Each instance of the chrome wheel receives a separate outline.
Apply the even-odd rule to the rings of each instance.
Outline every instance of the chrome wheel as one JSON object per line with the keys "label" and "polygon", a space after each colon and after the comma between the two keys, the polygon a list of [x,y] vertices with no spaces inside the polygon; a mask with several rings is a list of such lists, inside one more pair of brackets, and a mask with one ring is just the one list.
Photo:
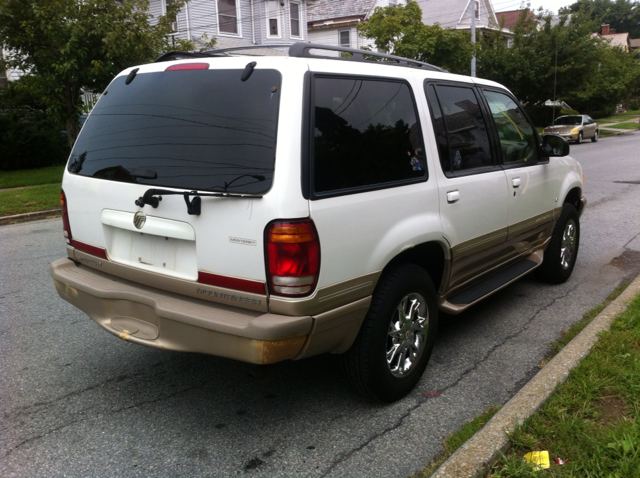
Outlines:
{"label": "chrome wheel", "polygon": [[571,266],[576,247],[576,242],[577,232],[576,224],[573,220],[569,220],[566,224],[563,233],[560,250],[560,261],[562,268],[566,270]]}
{"label": "chrome wheel", "polygon": [[424,351],[426,342],[429,323],[428,310],[425,297],[418,293],[410,293],[402,298],[393,315],[389,328],[387,340],[387,364],[393,376],[402,377],[412,371]]}

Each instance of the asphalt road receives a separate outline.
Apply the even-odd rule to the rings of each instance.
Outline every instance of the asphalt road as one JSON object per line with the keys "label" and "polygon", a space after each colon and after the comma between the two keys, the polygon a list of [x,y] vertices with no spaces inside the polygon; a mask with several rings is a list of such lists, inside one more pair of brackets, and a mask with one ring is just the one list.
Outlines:
{"label": "asphalt road", "polygon": [[0,228],[0,477],[172,476],[333,477],[407,477],[410,472],[421,469],[441,448],[443,438],[491,405],[504,403],[536,372],[552,341],[622,282],[640,273],[640,132],[573,146],[571,154],[582,162],[586,177],[585,194],[590,201],[582,217],[582,240],[577,266],[571,279],[561,286],[548,286],[528,276],[460,316],[443,316],[434,355],[421,382],[409,396],[393,405],[370,405],[351,391],[341,373],[337,357],[326,356],[275,365],[266,376],[252,366],[210,356],[161,351],[124,342],[102,330],[85,315],[57,297],[48,272],[48,263],[65,255],[60,220],[45,220]]}

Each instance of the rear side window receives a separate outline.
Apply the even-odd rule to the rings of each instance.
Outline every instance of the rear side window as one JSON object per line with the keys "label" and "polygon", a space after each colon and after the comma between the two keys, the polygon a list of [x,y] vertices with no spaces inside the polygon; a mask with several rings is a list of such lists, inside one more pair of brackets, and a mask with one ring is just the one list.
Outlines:
{"label": "rear side window", "polygon": [[421,131],[412,94],[409,86],[403,82],[390,80],[336,77],[315,77],[313,84],[313,123],[314,128],[312,154],[314,192],[338,194],[368,190],[425,180],[427,175]]}
{"label": "rear side window", "polygon": [[485,120],[476,95],[472,88],[460,86],[427,85],[427,97],[432,113],[434,128],[438,144],[442,168],[445,174],[466,173],[474,172],[478,169],[495,165],[490,144]]}
{"label": "rear side window", "polygon": [[127,85],[124,77],[117,78],[101,98],[84,125],[72,152],[68,167],[71,173],[102,179],[191,190],[205,190],[255,194],[265,193],[271,186],[274,166],[281,75],[278,71],[256,69],[246,81],[241,81],[242,70],[183,70],[152,73],[140,73]]}

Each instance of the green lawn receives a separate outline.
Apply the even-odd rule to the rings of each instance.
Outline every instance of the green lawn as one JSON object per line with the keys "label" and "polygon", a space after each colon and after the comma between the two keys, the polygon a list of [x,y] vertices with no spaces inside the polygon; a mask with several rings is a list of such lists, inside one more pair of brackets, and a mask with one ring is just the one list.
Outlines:
{"label": "green lawn", "polygon": [[60,195],[61,187],[59,183],[14,189],[8,189],[0,191],[0,216],[10,215],[60,208]]}
{"label": "green lawn", "polygon": [[[570,374],[569,378],[551,397],[538,412],[528,419],[510,435],[512,450],[498,462],[487,476],[493,478],[575,477],[636,478],[640,476],[640,360],[640,295],[630,305],[626,312],[615,319],[610,330],[602,334],[590,353]],[[548,470],[537,470],[522,458],[528,451],[549,451],[551,466]],[[567,462],[563,465],[557,464],[554,458],[561,458]]]}
{"label": "green lawn", "polygon": [[619,123],[609,126],[609,128],[635,130],[640,129],[640,124],[635,122],[621,122],[623,123]]}
{"label": "green lawn", "polygon": [[30,186],[55,183],[61,184],[64,166],[52,166],[44,168],[24,170],[8,171],[0,171],[0,189],[16,187]]}

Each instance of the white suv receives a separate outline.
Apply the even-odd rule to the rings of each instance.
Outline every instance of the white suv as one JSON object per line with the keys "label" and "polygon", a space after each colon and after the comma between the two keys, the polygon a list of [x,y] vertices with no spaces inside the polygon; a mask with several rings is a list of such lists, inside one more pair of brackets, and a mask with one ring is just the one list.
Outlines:
{"label": "white suv", "polygon": [[61,297],[83,310],[104,329],[129,342],[166,349],[206,353],[263,365],[325,353],[343,354],[346,372],[356,389],[374,400],[393,401],[408,393],[422,376],[434,343],[439,311],[456,314],[536,268],[544,280],[563,283],[573,271],[579,244],[579,216],[584,206],[581,166],[568,155],[568,142],[557,136],[540,137],[511,93],[495,82],[450,74],[429,64],[368,52],[301,43],[290,46],[288,56],[245,56],[224,51],[167,54],[150,64],[125,70],[112,81],[87,120],[72,151],[62,183],[63,220],[68,257],[52,263],[51,274]]}

